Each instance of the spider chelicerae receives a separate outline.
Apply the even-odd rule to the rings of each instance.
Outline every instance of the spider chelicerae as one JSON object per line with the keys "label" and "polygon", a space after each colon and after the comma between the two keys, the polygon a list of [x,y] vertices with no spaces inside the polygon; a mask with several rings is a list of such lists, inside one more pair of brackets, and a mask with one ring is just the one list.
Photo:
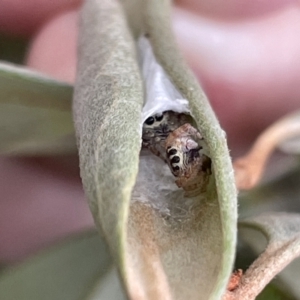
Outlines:
{"label": "spider chelicerae", "polygon": [[205,153],[203,145],[205,144],[203,138],[197,129],[192,126],[192,118],[188,115],[171,111],[165,111],[165,112],[148,117],[143,125],[143,147],[147,148],[155,155],[163,159],[168,165],[172,173],[176,178],[175,182],[177,186],[184,189],[187,197],[195,196],[202,192],[205,192],[211,173],[211,159]]}

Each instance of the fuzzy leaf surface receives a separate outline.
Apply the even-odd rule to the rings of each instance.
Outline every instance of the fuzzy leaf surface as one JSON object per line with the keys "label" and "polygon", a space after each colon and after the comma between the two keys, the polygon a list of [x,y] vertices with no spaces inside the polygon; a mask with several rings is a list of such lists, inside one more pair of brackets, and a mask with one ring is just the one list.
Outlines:
{"label": "fuzzy leaf surface", "polygon": [[69,84],[57,81],[46,76],[29,70],[25,68],[2,62],[0,64],[0,154],[18,154],[25,155],[58,154],[71,153],[76,151],[71,109],[71,105],[73,89]]}
{"label": "fuzzy leaf surface", "polygon": [[191,73],[187,68],[176,46],[170,25],[170,1],[147,1],[141,11],[143,23],[142,30],[150,35],[150,40],[157,58],[162,65],[177,88],[189,102],[191,113],[201,133],[207,141],[213,164],[213,175],[207,192],[191,199],[185,198],[182,190],[175,190],[174,178],[160,159],[141,149],[141,113],[144,100],[143,85],[137,59],[135,35],[138,30],[133,33],[129,29],[123,9],[117,0],[88,0],[84,5],[81,22],[79,44],[79,65],[74,98],[74,116],[80,156],[81,174],[86,194],[96,223],[104,234],[120,270],[128,295],[132,299],[192,299],[220,299],[226,288],[234,260],[236,236],[237,206],[233,172],[224,134],[220,127],[204,93]]}

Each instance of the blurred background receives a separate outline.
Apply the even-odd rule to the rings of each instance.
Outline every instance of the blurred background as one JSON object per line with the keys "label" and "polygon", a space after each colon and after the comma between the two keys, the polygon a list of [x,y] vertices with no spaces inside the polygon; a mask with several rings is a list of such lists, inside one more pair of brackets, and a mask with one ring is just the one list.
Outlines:
{"label": "blurred background", "polygon": [[[300,1],[286,0],[257,0],[249,1],[230,0],[225,3],[219,0],[174,0],[173,21],[174,31],[179,45],[188,63],[196,75],[208,96],[222,126],[227,134],[229,145],[233,159],[245,153],[261,131],[284,114],[299,109],[300,105]],[[15,266],[59,241],[65,240],[68,236],[88,231],[88,240],[94,226],[81,185],[76,150],[74,146],[74,151],[64,155],[23,155],[14,156],[7,153],[0,158],[0,271],[10,266]],[[74,83],[76,72],[76,52],[78,17],[81,1],[77,0],[29,0],[0,0],[0,60],[26,66],[60,81],[67,85]],[[299,163],[298,158],[277,153],[272,159],[264,179],[264,185],[251,193],[240,193],[240,216],[249,216],[266,210],[300,212],[299,197]],[[286,283],[275,283],[262,299],[300,299],[300,295],[288,295]],[[240,243],[236,266],[246,268],[257,253],[245,251],[246,244]]]}

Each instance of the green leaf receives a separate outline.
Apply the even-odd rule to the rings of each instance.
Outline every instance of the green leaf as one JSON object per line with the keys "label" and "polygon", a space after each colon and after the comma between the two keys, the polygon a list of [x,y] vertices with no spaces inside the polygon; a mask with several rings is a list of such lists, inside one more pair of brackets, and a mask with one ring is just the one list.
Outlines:
{"label": "green leaf", "polygon": [[243,239],[247,242],[257,251],[261,249],[265,243],[256,234],[253,238],[253,234],[246,229],[258,230],[260,232],[267,238],[268,243],[265,249],[247,270],[243,277],[240,285],[234,292],[234,299],[254,299],[272,279],[288,265],[292,261],[300,255],[300,214],[284,213],[269,213],[243,220],[240,223],[241,230],[243,230],[241,234]]}
{"label": "green leaf", "polygon": [[[33,257],[24,263],[1,273],[0,278],[0,291],[1,299],[10,300],[71,300],[93,299],[106,300],[121,300],[125,298],[119,291],[118,295],[116,292],[121,290],[119,281],[108,252],[105,244],[98,234],[93,231],[89,231],[68,239],[60,244],[49,249],[38,255]],[[94,286],[101,286],[95,292],[98,298],[91,298],[91,288]]]}
{"label": "green leaf", "polygon": [[0,65],[0,154],[20,154],[24,155],[47,154],[58,154],[75,152],[75,142],[73,125],[72,121],[71,102],[73,89],[71,85],[57,81],[46,76],[21,67],[2,62]]}
{"label": "green leaf", "polygon": [[[248,192],[241,193],[240,196],[239,214],[241,218],[259,215],[263,213],[267,213],[271,211],[300,212],[300,205],[299,201],[300,193],[299,179],[300,175],[300,170],[299,163],[296,159],[291,160],[286,157],[280,162],[279,160],[273,161],[271,173],[273,178],[269,179],[266,183]],[[293,299],[300,299],[300,287],[297,279],[300,274],[300,257],[285,268],[271,283],[279,289],[293,295]],[[246,260],[243,264],[237,267],[242,268],[248,267],[259,253],[263,252],[266,246],[266,240],[264,236],[257,231],[243,229],[243,238],[248,242],[247,250],[239,253],[241,260],[245,259],[249,253],[249,246],[255,250],[256,255]],[[253,231],[253,235],[249,234]]]}
{"label": "green leaf", "polygon": [[104,277],[100,277],[99,279],[93,287],[86,298],[86,300],[101,300],[99,299],[107,300],[105,299],[114,300],[125,300],[126,298],[118,276],[117,272],[115,268],[112,268]]}
{"label": "green leaf", "polygon": [[79,40],[79,60],[77,81],[75,87],[74,108],[75,124],[79,148],[81,174],[85,191],[96,223],[104,234],[120,270],[128,294],[131,299],[219,299],[224,292],[231,273],[235,251],[237,207],[233,172],[224,134],[203,92],[195,79],[184,63],[175,43],[170,24],[170,1],[146,1],[144,11],[138,12],[143,15],[144,27],[149,34],[156,56],[178,89],[189,101],[191,113],[197,125],[207,142],[213,165],[213,176],[207,193],[192,199],[184,198],[181,190],[174,191],[169,190],[170,176],[163,175],[167,168],[156,156],[140,154],[141,142],[141,122],[143,99],[143,84],[137,60],[136,43],[127,25],[125,16],[118,0],[89,0],[84,4],[81,22]]}
{"label": "green leaf", "polygon": [[136,38],[141,34],[143,22],[143,15],[139,12],[141,12],[144,6],[144,5],[143,1],[137,0],[121,0],[120,2],[122,3],[125,14],[127,18],[128,25],[130,28],[135,38]]}
{"label": "green leaf", "polygon": [[298,161],[294,159],[290,160],[287,156],[285,159],[275,161],[269,173],[272,177],[270,178],[263,184],[254,189],[247,192],[241,192],[239,199],[239,214],[240,218],[245,218],[258,215],[272,211],[281,212],[279,211],[292,212],[300,212],[300,205],[298,200],[300,196],[300,188],[299,184],[300,170],[300,166]]}

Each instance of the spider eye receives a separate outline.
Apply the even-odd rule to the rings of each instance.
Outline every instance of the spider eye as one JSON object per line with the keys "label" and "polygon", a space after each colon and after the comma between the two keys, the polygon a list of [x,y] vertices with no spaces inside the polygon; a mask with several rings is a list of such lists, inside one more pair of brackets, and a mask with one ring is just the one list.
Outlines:
{"label": "spider eye", "polygon": [[180,161],[180,160],[179,156],[175,156],[171,159],[171,163],[179,163]]}
{"label": "spider eye", "polygon": [[152,116],[148,118],[147,118],[145,122],[147,125],[152,125],[154,122],[155,121],[153,117]]}
{"label": "spider eye", "polygon": [[163,114],[159,116],[157,116],[159,115],[155,116],[156,121],[162,121],[163,119]]}
{"label": "spider eye", "polygon": [[177,151],[176,149],[172,149],[168,151],[168,154],[169,156],[174,155],[178,152]]}
{"label": "spider eye", "polygon": [[174,172],[175,171],[178,171],[179,170],[179,166],[177,166],[173,167]]}

